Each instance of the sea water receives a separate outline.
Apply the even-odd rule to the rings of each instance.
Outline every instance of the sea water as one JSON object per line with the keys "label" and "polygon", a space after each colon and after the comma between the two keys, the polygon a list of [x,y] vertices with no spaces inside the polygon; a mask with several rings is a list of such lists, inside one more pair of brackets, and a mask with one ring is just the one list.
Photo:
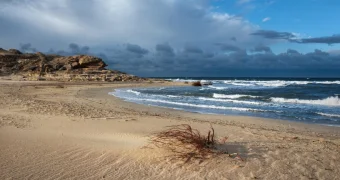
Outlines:
{"label": "sea water", "polygon": [[334,126],[340,126],[340,79],[335,79],[283,78],[203,78],[175,78],[167,80],[175,81],[190,82],[201,80],[211,81],[212,85],[197,87],[192,86],[176,87],[136,88],[117,89],[110,94],[131,102],[142,104],[179,109],[187,111],[211,114],[237,115],[241,115],[262,117],[296,121],[308,123],[313,123]]}

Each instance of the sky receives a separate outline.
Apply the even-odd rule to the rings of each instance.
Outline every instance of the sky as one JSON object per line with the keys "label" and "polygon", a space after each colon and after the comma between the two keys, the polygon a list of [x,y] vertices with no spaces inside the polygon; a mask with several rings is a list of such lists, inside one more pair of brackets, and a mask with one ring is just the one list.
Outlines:
{"label": "sky", "polygon": [[191,77],[195,76],[260,77],[340,77],[340,26],[339,22],[340,12],[340,0],[301,0],[297,1],[283,0],[0,0],[0,47],[6,49],[15,48],[27,53],[40,51],[49,54],[71,55],[86,54],[100,57],[108,64],[110,68],[141,76],[174,76],[182,76]]}

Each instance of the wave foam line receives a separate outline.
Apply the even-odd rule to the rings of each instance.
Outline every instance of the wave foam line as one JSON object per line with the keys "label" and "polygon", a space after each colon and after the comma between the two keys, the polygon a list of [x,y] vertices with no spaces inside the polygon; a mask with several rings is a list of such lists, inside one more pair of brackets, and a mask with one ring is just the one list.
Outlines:
{"label": "wave foam line", "polygon": [[323,116],[332,117],[336,117],[340,118],[340,115],[338,114],[331,114],[318,112],[316,113]]}
{"label": "wave foam line", "polygon": [[254,81],[238,80],[226,80],[222,82],[225,84],[229,84],[237,86],[256,86],[275,87],[279,87],[291,85],[298,85],[317,84],[324,84],[329,85],[336,84],[340,85],[340,81],[290,81],[278,80],[264,81],[260,81],[252,80]]}
{"label": "wave foam line", "polygon": [[223,99],[236,99],[244,97],[257,98],[259,97],[257,96],[246,95],[236,94],[230,95],[220,94],[214,93],[213,96],[214,98]]}
{"label": "wave foam line", "polygon": [[218,90],[224,90],[229,88],[227,87],[219,87],[210,85],[207,87]]}
{"label": "wave foam line", "polygon": [[209,98],[205,98],[202,97],[198,98],[198,99],[206,101],[222,102],[227,102],[236,103],[245,104],[256,105],[260,105],[265,103],[256,102],[248,101],[233,100],[229,99],[221,99]]}
{"label": "wave foam line", "polygon": [[193,107],[203,108],[216,109],[229,110],[244,111],[261,112],[268,112],[267,110],[263,110],[250,108],[232,107],[227,107],[211,105],[193,104],[187,103],[175,102],[162,100],[148,99],[138,99],[132,98],[129,100],[145,101],[161,103],[177,105]]}
{"label": "wave foam line", "polygon": [[277,98],[273,97],[272,96],[271,101],[276,102],[287,103],[304,104],[320,105],[327,106],[340,106],[340,99],[337,97],[329,97],[325,99],[315,100],[309,100],[293,99]]}
{"label": "wave foam line", "polygon": [[140,92],[129,89],[130,90],[125,91],[127,92],[134,93],[132,94],[140,95],[141,93]]}

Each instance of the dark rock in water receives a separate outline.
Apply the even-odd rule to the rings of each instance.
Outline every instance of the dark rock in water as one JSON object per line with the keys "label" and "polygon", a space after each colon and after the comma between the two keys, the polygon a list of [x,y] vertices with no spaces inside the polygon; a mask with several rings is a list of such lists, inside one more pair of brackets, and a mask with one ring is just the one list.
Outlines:
{"label": "dark rock in water", "polygon": [[87,55],[66,56],[52,55],[46,55],[40,52],[34,53],[26,53],[24,54],[19,51],[14,49],[6,50],[0,48],[0,75],[20,75],[27,80],[47,80],[70,81],[141,81],[145,79],[118,71],[105,69],[107,65],[101,58]]}

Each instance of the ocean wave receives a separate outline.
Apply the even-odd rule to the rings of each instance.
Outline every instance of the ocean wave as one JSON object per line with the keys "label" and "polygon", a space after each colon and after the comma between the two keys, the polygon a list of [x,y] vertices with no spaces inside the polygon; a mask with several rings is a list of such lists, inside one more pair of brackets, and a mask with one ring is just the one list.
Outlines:
{"label": "ocean wave", "polygon": [[323,116],[332,117],[336,117],[340,118],[340,114],[331,114],[318,112],[316,113]]}
{"label": "ocean wave", "polygon": [[218,90],[222,90],[229,89],[228,87],[223,87],[210,85],[207,87]]}
{"label": "ocean wave", "polygon": [[282,87],[292,85],[298,85],[317,84],[328,84],[326,85],[335,84],[340,84],[340,81],[292,81],[276,80],[264,81],[260,81],[250,80],[252,81],[244,80],[227,80],[223,81],[224,84],[228,84],[238,86],[254,86],[273,87]]}
{"label": "ocean wave", "polygon": [[322,81],[318,82],[314,82],[314,83],[319,84],[340,84],[340,81]]}
{"label": "ocean wave", "polygon": [[140,95],[141,93],[140,92],[129,89],[125,91],[131,93],[132,93],[136,95]]}
{"label": "ocean wave", "polygon": [[201,97],[197,99],[207,101],[223,102],[229,102],[233,103],[246,104],[256,105],[260,105],[264,104],[264,103],[249,101],[234,100],[228,99],[223,99],[207,98]]}
{"label": "ocean wave", "polygon": [[138,99],[132,98],[128,100],[143,101],[144,101],[160,103],[170,104],[177,105],[193,107],[202,108],[214,109],[229,110],[243,111],[260,112],[270,112],[267,110],[255,109],[251,108],[233,107],[228,107],[212,105],[194,104],[178,102],[168,101],[164,100],[148,99]]}
{"label": "ocean wave", "polygon": [[289,99],[273,97],[272,96],[271,101],[276,102],[287,103],[304,104],[320,105],[327,106],[340,106],[340,99],[337,97],[329,97],[324,99],[316,100],[309,100],[293,99]]}
{"label": "ocean wave", "polygon": [[177,98],[182,96],[169,95],[165,95],[168,97],[173,98]]}
{"label": "ocean wave", "polygon": [[214,93],[213,96],[214,98],[218,98],[219,100],[219,98],[224,99],[236,99],[240,98],[245,97],[257,98],[258,96],[245,95],[237,94],[230,95],[220,94]]}
{"label": "ocean wave", "polygon": [[166,80],[176,82],[194,82],[199,80],[185,79],[181,79],[177,78],[179,79],[164,79]]}

